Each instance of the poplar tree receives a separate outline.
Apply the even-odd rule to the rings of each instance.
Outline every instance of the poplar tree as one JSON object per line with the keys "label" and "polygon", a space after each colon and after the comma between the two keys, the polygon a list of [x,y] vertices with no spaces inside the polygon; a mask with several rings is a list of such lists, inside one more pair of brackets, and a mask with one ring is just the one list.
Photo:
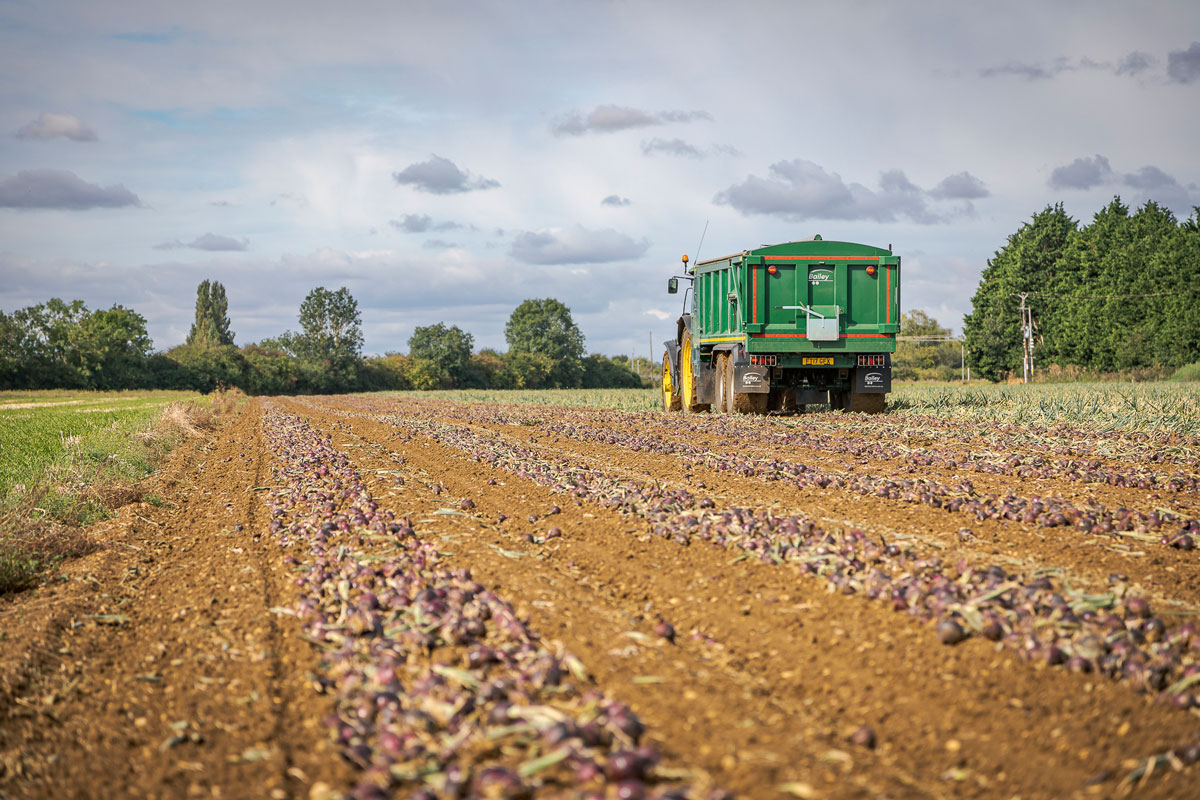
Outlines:
{"label": "poplar tree", "polygon": [[198,285],[194,321],[186,341],[187,345],[214,346],[234,345],[234,333],[229,329],[230,321],[227,315],[228,305],[225,288],[220,282],[205,280]]}

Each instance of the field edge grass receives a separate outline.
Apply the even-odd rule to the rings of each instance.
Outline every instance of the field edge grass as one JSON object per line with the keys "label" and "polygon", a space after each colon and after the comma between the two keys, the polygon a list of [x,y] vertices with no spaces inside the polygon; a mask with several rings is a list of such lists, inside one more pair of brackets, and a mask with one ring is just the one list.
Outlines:
{"label": "field edge grass", "polygon": [[202,398],[169,401],[141,423],[94,430],[77,437],[70,445],[80,451],[106,452],[104,459],[53,458],[32,466],[32,479],[8,492],[0,501],[0,596],[34,587],[53,566],[64,559],[82,556],[101,547],[87,532],[88,526],[111,515],[112,510],[134,501],[158,501],[140,485],[159,468],[173,450],[185,441],[205,438],[227,417],[237,412],[246,397],[236,389]]}

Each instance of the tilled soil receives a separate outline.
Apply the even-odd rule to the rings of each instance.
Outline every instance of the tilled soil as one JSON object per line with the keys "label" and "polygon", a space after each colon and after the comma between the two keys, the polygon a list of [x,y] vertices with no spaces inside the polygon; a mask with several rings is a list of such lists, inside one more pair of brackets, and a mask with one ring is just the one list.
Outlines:
{"label": "tilled soil", "polygon": [[[896,476],[903,460],[846,456],[730,439],[728,419],[698,416],[695,433],[660,415],[617,415],[551,408],[484,407],[377,397],[279,399],[254,403],[204,445],[180,449],[153,489],[166,504],[128,506],[94,532],[105,549],[66,566],[58,579],[0,605],[0,797],[318,797],[349,792],[362,778],[326,726],[335,701],[321,686],[322,653],[306,640],[294,612],[298,589],[269,523],[268,494],[279,487],[278,454],[263,446],[264,407],[271,405],[305,420],[350,460],[378,507],[405,519],[421,539],[436,542],[442,558],[509,602],[542,640],[577,656],[600,691],[630,706],[645,725],[643,743],[659,751],[664,770],[742,797],[1200,797],[1200,774],[1185,753],[1200,733],[1198,711],[1178,709],[1135,681],[1073,671],[979,635],[942,645],[934,622],[834,584],[796,562],[775,563],[736,546],[661,536],[661,521],[540,482],[456,445],[425,422],[604,473],[617,481],[690,492],[716,509],[769,509],[774,515],[803,515],[827,530],[855,529],[965,566],[1002,564],[1017,582],[1051,574],[1059,586],[1145,595],[1174,632],[1200,603],[1200,553],[1162,546],[1151,536],[1102,538],[1073,529],[975,518],[959,512],[833,488],[799,487],[711,468],[667,454],[555,432],[555,420],[640,432],[849,473]],[[1148,512],[1161,506],[1190,511],[1196,496],[1084,485],[1057,477],[1011,479],[969,474],[983,490],[1086,500]],[[930,468],[924,476],[948,484],[969,473]],[[421,786],[398,779],[389,790],[409,797]],[[745,424],[795,426],[805,418]]]}

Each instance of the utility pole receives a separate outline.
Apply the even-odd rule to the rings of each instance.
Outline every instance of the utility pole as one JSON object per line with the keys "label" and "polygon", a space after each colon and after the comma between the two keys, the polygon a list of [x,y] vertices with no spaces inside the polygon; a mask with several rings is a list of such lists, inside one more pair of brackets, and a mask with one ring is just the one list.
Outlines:
{"label": "utility pole", "polygon": [[1029,292],[1022,292],[1017,294],[1021,301],[1020,310],[1021,316],[1023,351],[1023,365],[1024,383],[1028,383],[1033,376],[1034,371],[1033,336],[1033,326],[1032,309],[1026,303]]}

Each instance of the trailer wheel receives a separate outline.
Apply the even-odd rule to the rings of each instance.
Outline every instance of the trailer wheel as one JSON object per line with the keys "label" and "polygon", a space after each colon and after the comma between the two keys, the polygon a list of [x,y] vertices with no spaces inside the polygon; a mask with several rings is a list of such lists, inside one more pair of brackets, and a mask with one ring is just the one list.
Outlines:
{"label": "trailer wheel", "polygon": [[722,353],[717,358],[717,395],[716,412],[721,413],[733,413],[733,372],[730,358],[727,353]]}
{"label": "trailer wheel", "polygon": [[669,350],[664,352],[663,361],[662,384],[663,406],[664,412],[676,412],[680,410],[682,405],[678,388],[672,384],[671,375],[670,353]]}
{"label": "trailer wheel", "polygon": [[690,332],[685,332],[680,353],[681,405],[684,413],[697,413],[709,410],[710,405],[696,402],[696,386],[692,358],[692,341]]}

